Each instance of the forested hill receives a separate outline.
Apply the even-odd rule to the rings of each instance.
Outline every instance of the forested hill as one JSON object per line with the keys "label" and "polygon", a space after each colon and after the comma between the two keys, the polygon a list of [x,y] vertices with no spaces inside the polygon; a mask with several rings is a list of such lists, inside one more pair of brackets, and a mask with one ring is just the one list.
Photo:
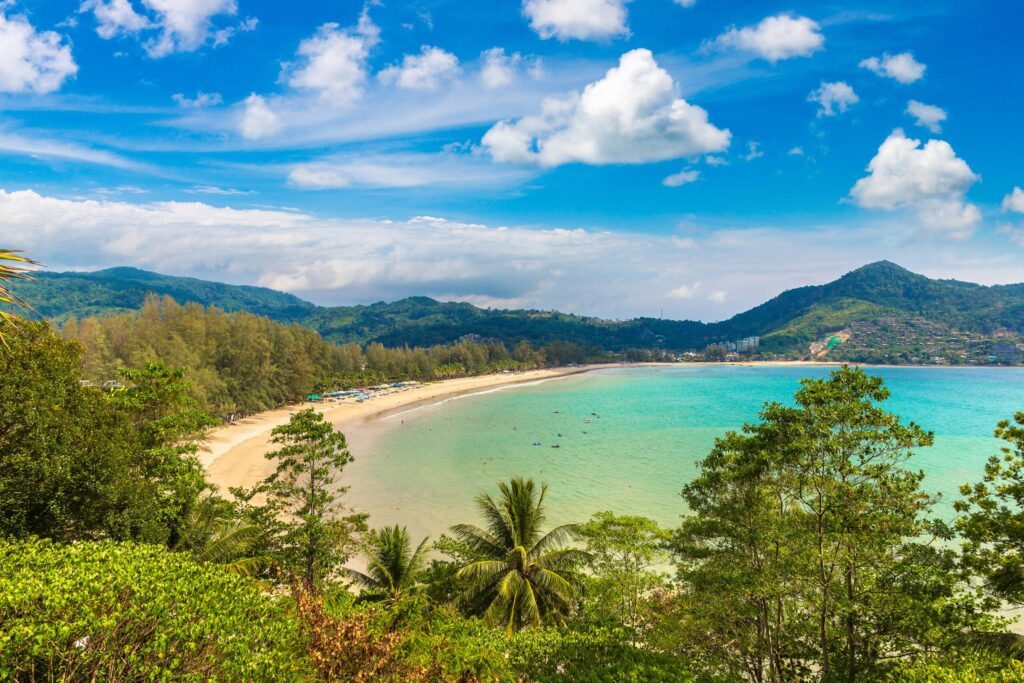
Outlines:
{"label": "forested hill", "polygon": [[935,338],[966,344],[1002,336],[1014,342],[1024,330],[1024,284],[991,287],[951,280],[933,280],[885,261],[861,267],[830,283],[791,289],[759,306],[724,321],[712,323],[641,318],[625,321],[611,321],[550,311],[482,309],[467,303],[439,302],[427,297],[413,297],[394,302],[355,306],[320,307],[291,295],[257,287],[237,286],[155,274],[131,268],[118,268],[90,273],[39,273],[35,282],[24,284],[19,291],[45,317],[61,319],[139,308],[149,292],[169,296],[180,302],[196,302],[230,311],[246,310],[278,321],[297,322],[319,331],[327,339],[342,342],[379,342],[387,346],[423,346],[452,342],[469,334],[513,344],[525,338],[537,346],[555,340],[586,344],[613,351],[629,348],[701,349],[710,344],[756,335],[762,337],[762,348],[773,351],[805,351],[811,342],[841,330],[861,330],[858,334],[926,346]]}

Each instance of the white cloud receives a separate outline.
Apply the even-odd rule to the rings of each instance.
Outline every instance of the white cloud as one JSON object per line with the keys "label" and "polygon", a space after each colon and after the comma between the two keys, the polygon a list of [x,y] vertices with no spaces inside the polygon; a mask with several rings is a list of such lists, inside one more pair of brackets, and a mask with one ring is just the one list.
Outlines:
{"label": "white cloud", "polygon": [[833,116],[837,114],[846,112],[850,106],[859,102],[859,98],[851,86],[844,81],[830,82],[822,81],[819,88],[809,94],[808,101],[819,103],[818,117]]}
{"label": "white cloud", "polygon": [[106,40],[125,35],[149,35],[143,46],[149,56],[155,58],[164,57],[177,52],[192,52],[211,42],[216,46],[223,45],[237,30],[250,30],[255,27],[254,20],[247,20],[237,27],[229,27],[213,30],[213,18],[223,15],[234,16],[237,12],[236,0],[141,0],[142,12],[138,11],[131,0],[87,0],[79,7],[81,12],[92,12],[97,22],[97,34]]}
{"label": "white cloud", "polygon": [[54,159],[100,165],[129,170],[143,170],[144,166],[122,156],[108,151],[95,149],[75,143],[56,140],[49,136],[43,137],[13,133],[0,132],[0,151],[20,155],[45,159]]}
{"label": "white cloud", "polygon": [[708,155],[704,156],[704,161],[707,165],[715,167],[721,166],[725,166],[729,164],[728,160],[720,156]]}
{"label": "white cloud", "polygon": [[755,141],[749,141],[747,144],[747,154],[743,157],[747,161],[751,161],[763,157],[764,153],[761,149],[760,143]]}
{"label": "white cloud", "polygon": [[105,39],[111,39],[119,35],[136,33],[151,26],[149,19],[136,12],[130,0],[86,0],[80,7],[79,12],[92,11],[97,22],[96,34]]}
{"label": "white cloud", "polygon": [[694,6],[697,0],[673,0],[677,5],[688,8]]}
{"label": "white cloud", "polygon": [[480,79],[485,88],[490,89],[500,88],[511,84],[516,76],[516,70],[522,60],[522,56],[517,52],[508,55],[502,47],[495,47],[485,51],[481,55]]}
{"label": "white cloud", "polygon": [[224,196],[237,196],[254,194],[254,192],[232,188],[222,188],[217,186],[205,185],[200,185],[191,188],[185,189],[184,192],[192,194],[204,194]]}
{"label": "white cloud", "polygon": [[530,27],[544,39],[555,38],[562,41],[571,39],[586,40],[605,40],[616,37],[628,35],[626,4],[629,0],[523,0],[522,11],[530,21]]}
{"label": "white cloud", "polygon": [[434,154],[428,153],[366,153],[339,155],[295,165],[288,173],[289,185],[303,189],[340,189],[356,187],[369,188],[402,188],[433,187],[445,189],[463,189],[471,187],[495,187],[519,183],[530,175],[522,168],[493,165],[478,155],[461,153],[453,147],[453,151]]}
{"label": "white cloud", "polygon": [[223,97],[218,93],[208,93],[199,91],[194,98],[190,98],[182,93],[177,93],[172,95],[172,99],[182,108],[202,108],[220,105],[223,103]]}
{"label": "white cloud", "polygon": [[663,179],[662,184],[668,187],[679,187],[683,185],[695,182],[699,179],[701,173],[697,170],[685,170],[668,176]]}
{"label": "white cloud", "polygon": [[[409,295],[425,295],[501,306],[564,310],[613,317],[630,317],[664,308],[666,318],[719,319],[757,304],[787,288],[829,280],[865,263],[885,257],[931,277],[953,277],[986,283],[1019,281],[1024,252],[982,240],[963,242],[954,250],[942,241],[917,239],[900,219],[872,225],[820,225],[811,230],[766,227],[666,235],[581,229],[498,227],[423,217],[400,221],[326,218],[296,211],[223,208],[197,201],[137,203],[56,198],[30,191],[0,192],[0,245],[25,250],[54,269],[92,269],[127,264],[171,274],[280,288],[329,304],[390,300]],[[665,294],[685,283],[704,282],[698,295],[689,299],[670,298]],[[730,289],[703,289],[709,283],[727,283]],[[786,267],[765,268],[764,263],[781,263]]]}
{"label": "white cloud", "polygon": [[682,99],[671,76],[657,65],[650,50],[638,49],[622,55],[618,66],[608,70],[603,78],[586,86],[582,93],[572,93],[566,97],[544,99],[540,114],[498,123],[483,136],[482,145],[498,162],[535,163],[548,167],[577,162],[592,164],[641,163],[693,156],[727,149],[732,134],[711,124],[705,110]]}
{"label": "white cloud", "polygon": [[922,103],[916,100],[909,100],[906,113],[914,117],[917,125],[928,128],[932,133],[939,133],[941,130],[941,125],[947,118],[947,113],[942,109],[936,106]]}
{"label": "white cloud", "polygon": [[903,84],[910,84],[922,78],[926,69],[926,65],[916,61],[911,52],[907,52],[894,55],[886,53],[881,57],[871,57],[860,61],[859,66],[870,70],[879,76],[891,78]]}
{"label": "white cloud", "polygon": [[367,61],[370,51],[379,41],[379,29],[372,23],[365,8],[356,27],[349,29],[341,29],[338,24],[330,23],[320,26],[315,35],[302,41],[297,50],[297,62],[285,64],[282,71],[282,77],[291,87],[318,92],[322,97],[337,103],[349,103],[362,97],[367,77]]}
{"label": "white cloud", "polygon": [[245,100],[239,124],[239,129],[244,138],[251,139],[257,139],[273,135],[281,129],[281,122],[278,116],[267,104],[262,96],[253,93]]}
{"label": "white cloud", "polygon": [[79,70],[73,58],[70,46],[64,43],[62,36],[52,31],[38,32],[26,17],[19,15],[5,16],[0,5],[0,93],[21,93],[30,92],[41,94],[57,91],[66,79],[73,77]]}
{"label": "white cloud", "polygon": [[1002,201],[1001,207],[1004,212],[1024,213],[1024,191],[1019,187],[1014,187],[1012,192],[1004,197]]}
{"label": "white cloud", "polygon": [[919,140],[907,138],[901,130],[895,130],[882,144],[867,168],[869,175],[857,181],[849,195],[858,206],[884,210],[913,209],[925,227],[948,231],[952,237],[966,237],[981,217],[977,207],[964,201],[965,194],[978,179],[965,161],[959,158],[947,142],[940,140],[930,140],[923,147]]}
{"label": "white cloud", "polygon": [[736,49],[755,54],[772,63],[797,57],[807,57],[824,48],[824,39],[817,22],[807,17],[781,14],[765,18],[756,25],[740,28],[732,27],[713,41],[710,45],[722,49]]}
{"label": "white cloud", "polygon": [[695,282],[691,284],[684,284],[677,287],[673,288],[666,293],[666,297],[673,299],[691,299],[696,296],[701,285],[701,282]]}
{"label": "white cloud", "polygon": [[405,55],[401,64],[391,66],[381,71],[378,76],[383,83],[395,83],[404,89],[436,91],[442,84],[455,78],[460,70],[459,61],[455,55],[440,48],[423,45],[418,55]]}
{"label": "white cloud", "polygon": [[793,146],[787,153],[787,155],[792,156],[805,156],[805,150],[800,146]]}

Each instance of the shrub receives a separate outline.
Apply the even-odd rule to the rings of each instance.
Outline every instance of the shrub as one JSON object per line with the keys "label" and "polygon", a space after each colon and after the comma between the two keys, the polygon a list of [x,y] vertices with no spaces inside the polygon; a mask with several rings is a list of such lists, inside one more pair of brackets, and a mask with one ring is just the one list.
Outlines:
{"label": "shrub", "polygon": [[306,679],[296,623],[283,602],[265,594],[254,581],[155,547],[105,541],[64,545],[35,539],[15,542],[0,539],[0,680],[57,680],[290,681]]}

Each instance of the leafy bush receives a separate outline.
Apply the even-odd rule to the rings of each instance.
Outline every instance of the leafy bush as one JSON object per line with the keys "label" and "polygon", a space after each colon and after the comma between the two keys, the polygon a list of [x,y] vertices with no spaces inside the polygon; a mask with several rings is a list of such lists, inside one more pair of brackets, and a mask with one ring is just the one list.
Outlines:
{"label": "leafy bush", "polygon": [[283,681],[306,680],[296,621],[288,614],[282,601],[263,594],[255,582],[157,547],[105,541],[61,545],[34,539],[20,542],[0,541],[0,680],[66,680]]}

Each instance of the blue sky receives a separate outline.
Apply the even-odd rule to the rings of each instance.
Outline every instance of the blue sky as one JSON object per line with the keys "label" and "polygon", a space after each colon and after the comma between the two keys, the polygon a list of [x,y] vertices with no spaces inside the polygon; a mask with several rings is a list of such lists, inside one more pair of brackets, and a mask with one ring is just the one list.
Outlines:
{"label": "blue sky", "polygon": [[488,305],[554,308],[615,317],[658,315],[720,319],[795,285],[826,281],[870,260],[890,259],[929,275],[994,283],[1024,280],[1024,146],[1024,53],[1019,37],[1024,5],[1016,1],[831,3],[716,0],[569,0],[282,3],[251,0],[91,0],[4,3],[0,45],[0,243],[29,250],[53,269],[88,269],[120,265],[286,289],[324,304],[364,302],[421,294]]}

